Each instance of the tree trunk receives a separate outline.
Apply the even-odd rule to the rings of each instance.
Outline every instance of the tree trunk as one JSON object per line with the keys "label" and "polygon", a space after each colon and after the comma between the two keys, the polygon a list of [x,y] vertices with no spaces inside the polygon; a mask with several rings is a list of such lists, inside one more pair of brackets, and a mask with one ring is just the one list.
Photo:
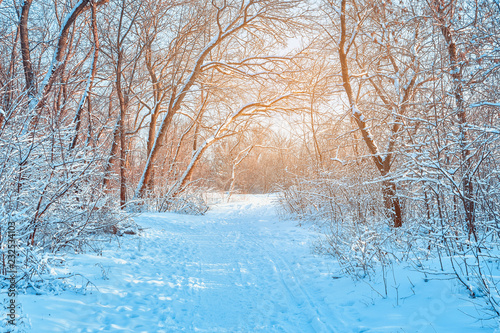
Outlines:
{"label": "tree trunk", "polygon": [[119,119],[115,124],[113,132],[111,149],[108,158],[105,168],[102,187],[106,193],[109,193],[111,189],[110,186],[110,176],[114,162],[116,159],[118,151],[118,143],[120,139],[119,128]]}
{"label": "tree trunk", "polygon": [[[373,161],[376,167],[382,176],[386,176],[389,172],[391,166],[390,159],[392,155],[392,151],[387,152],[385,159],[382,158],[377,145],[372,134],[369,129],[366,122],[366,118],[358,108],[355,100],[352,87],[350,82],[349,69],[347,58],[346,43],[347,38],[346,23],[346,0],[342,0],[340,17],[341,19],[341,36],[339,46],[339,57],[341,65],[341,71],[344,89],[347,95],[352,114],[351,114],[360,130],[364,141],[371,155]],[[383,197],[387,214],[393,221],[393,226],[397,228],[402,226],[402,214],[400,202],[396,192],[396,187],[394,183],[390,181],[383,181]]]}
{"label": "tree trunk", "polygon": [[389,218],[391,218],[394,224],[394,227],[402,227],[402,211],[400,201],[397,195],[395,182],[387,181],[383,183],[383,197],[386,211]]}
{"label": "tree trunk", "polygon": [[126,153],[125,130],[125,122],[126,112],[128,105],[128,101],[124,95],[121,81],[122,75],[122,68],[121,68],[123,56],[122,52],[120,47],[120,49],[118,57],[116,77],[117,93],[119,101],[120,109],[120,113],[118,125],[119,140],[120,152],[119,164],[120,194],[120,207],[124,208],[126,201],[126,189],[125,166]]}
{"label": "tree trunk", "polygon": [[[462,200],[465,213],[466,225],[470,240],[471,234],[477,240],[475,225],[475,209],[474,186],[472,180],[470,155],[470,151],[468,147],[469,141],[469,134],[466,126],[468,122],[465,103],[463,97],[462,76],[456,44],[453,30],[451,26],[453,11],[454,4],[452,3],[445,5],[442,0],[434,0],[434,9],[441,32],[447,44],[447,49],[450,62],[450,75],[453,81],[453,94],[456,104],[456,112],[458,120],[459,134],[459,142],[461,153],[460,158],[460,162],[462,170]],[[445,11],[447,7],[448,12]]]}
{"label": "tree trunk", "polygon": [[26,85],[26,89],[28,92],[28,96],[33,96],[35,92],[35,79],[31,61],[29,41],[28,30],[28,20],[29,12],[32,0],[25,0],[21,12],[21,16],[19,25],[20,37],[21,50],[23,67],[25,76]]}

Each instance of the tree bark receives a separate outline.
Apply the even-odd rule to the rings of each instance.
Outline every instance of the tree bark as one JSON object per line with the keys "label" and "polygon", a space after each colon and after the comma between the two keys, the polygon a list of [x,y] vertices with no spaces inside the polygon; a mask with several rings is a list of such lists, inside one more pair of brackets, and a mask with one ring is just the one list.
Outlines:
{"label": "tree bark", "polygon": [[126,184],[125,169],[126,149],[125,119],[128,106],[128,99],[123,92],[122,80],[123,72],[122,66],[123,60],[123,48],[121,32],[121,26],[125,7],[123,4],[121,15],[119,29],[118,27],[117,44],[118,55],[116,66],[116,84],[117,94],[119,102],[120,112],[118,123],[119,147],[120,150],[119,167],[120,195],[120,207],[123,209],[126,203]]}
{"label": "tree bark", "polygon": [[22,60],[25,77],[26,85],[26,89],[28,93],[28,96],[33,96],[35,89],[35,78],[32,65],[30,51],[29,40],[28,25],[27,27],[28,21],[29,11],[33,0],[25,0],[21,12],[21,16],[19,26]]}

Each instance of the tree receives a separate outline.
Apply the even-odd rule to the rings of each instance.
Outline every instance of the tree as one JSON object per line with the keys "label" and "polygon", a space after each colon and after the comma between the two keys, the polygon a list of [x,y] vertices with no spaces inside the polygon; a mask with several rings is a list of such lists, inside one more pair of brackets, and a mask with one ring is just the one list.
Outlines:
{"label": "tree", "polygon": [[[80,251],[97,235],[116,223],[120,215],[115,210],[106,208],[100,190],[94,186],[102,176],[102,153],[100,135],[109,119],[103,111],[91,109],[91,105],[99,105],[93,93],[98,70],[99,38],[97,32],[100,10],[107,1],[80,1],[72,5],[60,2],[46,3],[27,1],[19,5],[14,2],[2,2],[2,32],[11,31],[13,35],[2,38],[0,74],[0,106],[2,110],[0,118],[0,158],[2,166],[0,173],[0,185],[2,192],[0,199],[0,234],[4,235],[8,223],[15,222],[20,244],[19,254],[23,256],[25,278],[30,279],[35,274],[41,274],[44,268],[37,255],[42,251],[58,251],[69,248]],[[5,238],[1,237],[0,249],[5,249]],[[87,131],[82,131],[85,124]]]}
{"label": "tree", "polygon": [[[325,10],[330,19],[330,26],[323,26],[332,43],[338,41],[335,45],[341,67],[340,72],[350,114],[358,130],[376,169],[382,178],[382,192],[386,208],[393,221],[394,227],[401,227],[403,220],[402,206],[397,193],[397,187],[392,171],[395,165],[399,147],[404,140],[405,120],[408,111],[422,86],[431,79],[422,74],[420,66],[422,49],[420,31],[420,22],[414,19],[405,7],[383,2],[367,2],[343,0],[339,9],[329,0]],[[399,47],[402,43],[407,45],[408,52],[400,52]],[[337,15],[340,19],[340,26],[335,25]],[[385,150],[380,147],[386,145]]]}
{"label": "tree", "polygon": [[[215,70],[223,76],[236,75],[249,77],[257,76],[250,71],[258,68],[270,71],[265,68],[274,63],[273,58],[261,55],[263,49],[257,51],[257,55],[252,56],[249,49],[242,49],[236,45],[241,45],[238,39],[242,38],[248,40],[262,32],[269,37],[278,38],[282,36],[271,36],[279,26],[288,24],[286,17],[282,16],[283,12],[292,8],[296,1],[252,1],[242,2],[214,1],[210,4],[205,3],[197,7],[185,24],[180,29],[171,47],[174,51],[172,56],[166,59],[180,62],[182,66],[170,76],[162,74],[163,81],[156,82],[157,74],[151,75],[153,86],[168,87],[163,82],[174,82],[170,86],[169,91],[170,95],[165,108],[165,114],[157,129],[155,124],[158,111],[153,111],[151,119],[147,145],[149,153],[135,195],[137,197],[143,197],[151,180],[155,163],[158,163],[161,147],[166,144],[165,140],[167,133],[179,111],[190,101],[193,87],[200,87],[200,81]],[[156,97],[157,105],[167,99],[163,96]],[[200,30],[200,20],[203,21],[204,28]],[[237,48],[233,50],[227,46],[232,44]],[[222,87],[214,86],[211,90],[219,89]],[[152,143],[153,133],[157,133]],[[210,59],[217,55],[218,59]],[[238,52],[246,58],[241,58]]]}

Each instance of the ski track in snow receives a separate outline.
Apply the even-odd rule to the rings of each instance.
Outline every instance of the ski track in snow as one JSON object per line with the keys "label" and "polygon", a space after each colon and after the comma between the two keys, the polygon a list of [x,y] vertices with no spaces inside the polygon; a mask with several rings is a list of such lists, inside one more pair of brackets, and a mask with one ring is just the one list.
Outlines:
{"label": "ski track in snow", "polygon": [[187,216],[170,213],[146,213],[135,219],[144,229],[139,237],[120,237],[121,250],[104,250],[103,257],[89,255],[81,256],[73,268],[88,277],[93,271],[98,280],[92,279],[99,291],[73,298],[62,295],[44,296],[43,304],[38,305],[36,301],[24,305],[24,312],[28,313],[34,332],[92,332],[96,331],[145,332],[347,332],[338,315],[325,301],[323,286],[333,283],[326,267],[317,267],[323,262],[310,253],[310,234],[292,224],[279,222],[269,199],[257,198],[253,201],[239,202],[217,205],[204,216]]}

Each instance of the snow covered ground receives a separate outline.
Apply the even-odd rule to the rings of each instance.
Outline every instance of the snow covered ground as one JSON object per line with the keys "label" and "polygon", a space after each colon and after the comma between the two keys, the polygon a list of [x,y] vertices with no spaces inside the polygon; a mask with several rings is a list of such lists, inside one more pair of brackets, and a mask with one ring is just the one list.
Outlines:
{"label": "snow covered ground", "polygon": [[[355,281],[338,273],[338,267],[332,257],[313,255],[312,245],[319,235],[305,227],[298,227],[296,221],[279,221],[273,201],[274,196],[239,196],[234,202],[216,205],[204,216],[191,216],[168,213],[143,214],[135,219],[144,229],[140,235],[127,235],[119,238],[119,247],[116,242],[106,245],[101,256],[89,254],[66,256],[68,270],[82,274],[69,280],[75,288],[52,294],[36,295],[32,292],[18,297],[30,324],[30,332],[310,332],[494,332],[495,321],[483,321],[476,319],[485,315],[476,307],[456,283],[448,280],[424,279],[423,275],[406,268],[396,268],[389,275],[386,298],[383,281]],[[87,288],[78,289],[82,284]]]}

